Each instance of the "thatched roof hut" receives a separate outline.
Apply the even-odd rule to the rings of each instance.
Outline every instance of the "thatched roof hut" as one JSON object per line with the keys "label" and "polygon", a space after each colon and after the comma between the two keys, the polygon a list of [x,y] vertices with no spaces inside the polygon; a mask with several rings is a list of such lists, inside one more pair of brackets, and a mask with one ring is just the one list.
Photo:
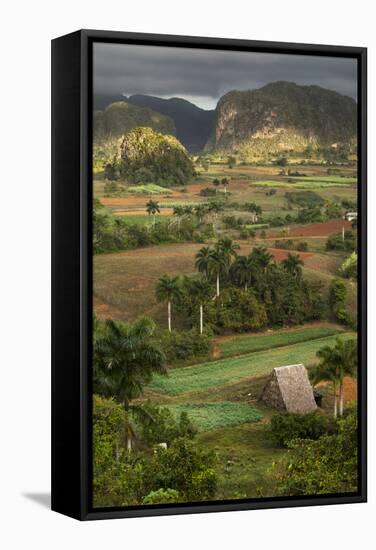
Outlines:
{"label": "thatched roof hut", "polygon": [[261,400],[268,406],[284,411],[296,413],[307,413],[317,409],[312,387],[309,380],[307,370],[303,364],[291,365],[274,368],[262,393]]}

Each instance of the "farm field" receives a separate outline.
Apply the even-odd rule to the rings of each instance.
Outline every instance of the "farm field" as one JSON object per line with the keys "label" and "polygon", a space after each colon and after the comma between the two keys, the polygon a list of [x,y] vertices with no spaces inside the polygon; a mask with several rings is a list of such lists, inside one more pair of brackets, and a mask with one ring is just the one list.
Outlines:
{"label": "farm field", "polygon": [[298,329],[287,329],[277,332],[268,332],[268,334],[256,335],[254,334],[245,336],[225,337],[214,339],[220,350],[221,357],[227,357],[247,353],[266,350],[274,348],[310,340],[332,336],[341,332],[338,327],[332,326],[314,326]]}
{"label": "farm field", "polygon": [[183,412],[187,413],[199,432],[204,432],[222,427],[231,426],[246,423],[256,422],[262,419],[262,413],[254,407],[248,404],[223,401],[211,403],[181,403],[167,406],[176,418]]}
{"label": "farm field", "polygon": [[[170,372],[168,377],[156,375],[149,387],[155,392],[170,395],[178,395],[184,393],[198,391],[237,382],[247,378],[251,378],[267,374],[276,366],[300,363],[311,366],[317,362],[316,353],[322,346],[334,344],[337,336],[330,336],[319,339],[259,352],[232,357],[174,370]],[[351,333],[344,333],[339,337],[345,339],[354,338],[355,334]]]}

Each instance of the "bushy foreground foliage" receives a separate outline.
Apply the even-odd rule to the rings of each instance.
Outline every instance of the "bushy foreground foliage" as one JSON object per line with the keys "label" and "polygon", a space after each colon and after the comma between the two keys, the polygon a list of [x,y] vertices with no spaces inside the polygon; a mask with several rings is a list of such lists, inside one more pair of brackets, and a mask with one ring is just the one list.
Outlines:
{"label": "bushy foreground foliage", "polygon": [[355,492],[358,488],[358,474],[357,465],[358,449],[357,420],[356,409],[350,408],[341,419],[336,422],[334,433],[323,435],[316,440],[308,439],[294,439],[289,444],[289,451],[286,457],[275,468],[274,474],[279,494],[284,495],[312,495],[348,492]]}
{"label": "bushy foreground foliage", "polygon": [[[217,483],[215,468],[216,459],[214,454],[203,449],[195,439],[187,417],[182,414],[179,423],[175,425],[176,431],[169,434],[171,443],[165,448],[161,446],[150,447],[155,440],[153,432],[140,430],[138,448],[129,453],[126,449],[123,433],[124,417],[124,409],[111,400],[94,396],[93,421],[93,461],[94,471],[93,482],[94,506],[121,506],[167,502],[177,502],[207,500],[214,497]],[[156,415],[156,434],[162,428],[174,423],[171,413],[149,406],[148,412]]]}
{"label": "bushy foreground foliage", "polygon": [[286,413],[280,413],[273,416],[270,423],[269,432],[271,437],[278,445],[286,447],[292,441],[298,438],[316,440],[328,431],[329,423],[328,418],[319,412],[313,412],[308,414]]}

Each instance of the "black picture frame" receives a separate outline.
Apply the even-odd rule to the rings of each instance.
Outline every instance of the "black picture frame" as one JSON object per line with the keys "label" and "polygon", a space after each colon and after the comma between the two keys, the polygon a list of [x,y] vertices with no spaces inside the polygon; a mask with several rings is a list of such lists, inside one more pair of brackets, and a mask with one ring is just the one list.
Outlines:
{"label": "black picture frame", "polygon": [[[271,42],[88,30],[82,30],[52,40],[52,510],[80,520],[86,520],[271,508],[367,502],[367,367],[366,363],[367,313],[367,244],[366,239],[367,183],[367,52],[366,48]],[[358,64],[358,129],[359,253],[358,280],[359,326],[359,358],[358,399],[360,428],[359,433],[359,492],[351,494],[256,499],[120,508],[93,509],[91,505],[91,342],[92,314],[91,181],[92,90],[92,42],[102,42],[261,52],[266,52],[354,58]]]}

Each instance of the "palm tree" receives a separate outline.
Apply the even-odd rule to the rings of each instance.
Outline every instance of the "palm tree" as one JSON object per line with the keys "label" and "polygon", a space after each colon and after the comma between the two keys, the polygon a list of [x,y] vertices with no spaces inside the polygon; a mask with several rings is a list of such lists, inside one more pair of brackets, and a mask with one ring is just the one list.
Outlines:
{"label": "palm tree", "polygon": [[240,285],[244,285],[245,290],[247,290],[248,286],[252,284],[252,281],[255,267],[255,263],[251,255],[247,256],[237,256],[236,261],[231,265],[231,270],[235,278]]}
{"label": "palm tree", "polygon": [[343,340],[337,337],[335,347],[326,346],[317,351],[317,355],[320,359],[320,363],[313,372],[313,379],[314,383],[326,380],[332,382],[333,386],[334,400],[334,417],[337,418],[337,388],[339,388],[339,415],[342,416],[344,399],[343,388],[343,380],[345,376],[350,376],[355,377],[357,370],[357,346],[355,340]]}
{"label": "palm tree", "polygon": [[196,253],[195,258],[195,266],[198,271],[205,274],[206,278],[208,278],[209,274],[210,262],[212,251],[209,246],[204,246],[206,247],[203,247]]}
{"label": "palm tree", "polygon": [[192,281],[191,288],[191,292],[193,296],[197,299],[199,303],[200,315],[200,334],[204,333],[203,332],[203,316],[204,312],[203,308],[204,304],[207,300],[210,293],[210,285],[206,279],[199,279]]}
{"label": "palm tree", "polygon": [[198,204],[194,209],[195,215],[197,216],[199,223],[201,223],[204,217],[207,212],[207,206],[204,204]]}
{"label": "palm tree", "polygon": [[215,230],[215,223],[218,217],[219,212],[223,211],[224,207],[222,203],[214,200],[209,203],[208,207],[208,211],[212,213],[213,213],[213,230]]}
{"label": "palm tree", "polygon": [[259,269],[265,274],[271,264],[273,259],[272,255],[268,252],[266,248],[262,246],[258,246],[252,249],[251,255]]}
{"label": "palm tree", "polygon": [[212,180],[214,181],[212,182],[215,187],[216,194],[217,194],[218,188],[221,183],[219,179],[216,178]]}
{"label": "palm tree", "polygon": [[216,296],[219,297],[220,289],[220,275],[224,273],[226,268],[226,264],[224,256],[219,249],[215,249],[210,251],[209,265],[209,273],[214,274],[216,281]]}
{"label": "palm tree", "polygon": [[113,398],[122,405],[126,413],[126,429],[127,449],[131,451],[134,432],[129,415],[130,409],[137,415],[139,407],[130,404],[132,400],[142,395],[144,386],[150,382],[154,373],[166,374],[164,354],[150,340],[155,330],[155,323],[150,318],[142,318],[133,323],[116,322],[108,319],[105,323],[103,335],[94,340],[94,367],[93,372],[94,376],[93,385],[94,392],[107,398]]}
{"label": "palm tree", "polygon": [[155,215],[156,213],[160,213],[160,210],[158,202],[151,199],[146,203],[146,210],[149,216],[152,215],[153,215],[153,226],[155,226]]}
{"label": "palm tree", "polygon": [[168,308],[168,329],[171,333],[171,302],[175,300],[178,301],[181,295],[181,290],[178,277],[171,277],[167,275],[163,275],[158,281],[156,287],[156,296],[158,301],[163,301],[167,300]]}
{"label": "palm tree", "polygon": [[231,238],[225,237],[218,241],[216,245],[216,249],[223,255],[225,262],[229,269],[232,259],[237,257],[237,253],[236,251],[240,248],[239,244],[233,242]]}
{"label": "palm tree", "polygon": [[294,277],[298,279],[300,279],[302,275],[302,267],[305,263],[301,260],[300,255],[296,254],[288,253],[287,258],[282,261],[282,265],[284,269]]}
{"label": "palm tree", "polygon": [[221,181],[221,183],[224,187],[225,195],[227,192],[227,186],[228,186],[230,182],[228,178],[223,178]]}

